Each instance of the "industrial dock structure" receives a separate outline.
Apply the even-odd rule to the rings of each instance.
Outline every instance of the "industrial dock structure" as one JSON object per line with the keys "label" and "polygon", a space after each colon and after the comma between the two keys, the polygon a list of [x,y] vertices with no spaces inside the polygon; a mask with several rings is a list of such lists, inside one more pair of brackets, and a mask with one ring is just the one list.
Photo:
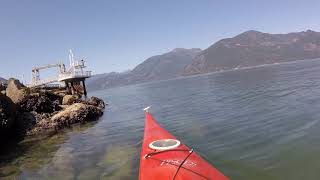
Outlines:
{"label": "industrial dock structure", "polygon": [[[31,83],[26,86],[31,87],[52,86],[52,84],[57,83],[61,84],[72,94],[82,94],[86,96],[87,92],[86,88],[85,81],[87,78],[91,77],[91,71],[86,71],[85,61],[83,59],[79,60],[76,60],[72,51],[70,49],[69,56],[69,61],[70,65],[67,69],[64,63],[49,64],[47,65],[34,67],[32,70],[32,79]],[[42,78],[40,75],[40,71],[43,70],[48,69],[50,68],[57,68],[58,72],[56,76],[46,78]]]}

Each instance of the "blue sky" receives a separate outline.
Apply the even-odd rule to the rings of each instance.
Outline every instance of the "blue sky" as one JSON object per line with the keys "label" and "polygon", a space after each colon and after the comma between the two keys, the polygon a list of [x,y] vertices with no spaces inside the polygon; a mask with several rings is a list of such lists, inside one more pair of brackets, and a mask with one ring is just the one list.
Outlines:
{"label": "blue sky", "polygon": [[164,53],[177,47],[188,48],[205,48],[222,38],[230,37],[251,29],[272,33],[284,33],[296,31],[303,31],[309,29],[320,31],[320,0],[270,0],[266,1],[252,0],[225,0],[221,1],[209,0],[102,0],[98,1],[92,0],[83,1],[79,0],[28,0],[24,1],[12,0],[0,0],[0,76],[21,78],[23,74],[26,79],[30,79],[31,69],[34,65],[39,65],[63,61],[67,62],[68,50],[72,49],[77,57],[83,57],[87,59],[89,67],[95,73],[100,73],[114,71],[123,71],[132,68],[150,56]]}

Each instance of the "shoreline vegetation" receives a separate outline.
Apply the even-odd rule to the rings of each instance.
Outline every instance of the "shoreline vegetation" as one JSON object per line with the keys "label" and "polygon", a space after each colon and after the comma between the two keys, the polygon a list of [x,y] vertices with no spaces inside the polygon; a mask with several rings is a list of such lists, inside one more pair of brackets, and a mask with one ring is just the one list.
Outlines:
{"label": "shoreline vegetation", "polygon": [[75,94],[73,95],[63,88],[29,88],[25,86],[16,79],[12,78],[8,80],[8,84],[6,90],[0,92],[0,143],[10,143],[10,141],[21,140],[28,136],[31,136],[43,134],[55,134],[65,128],[71,127],[72,124],[82,124],[88,122],[97,120],[101,116],[103,115],[103,111],[105,107],[105,104],[103,100],[96,97],[84,98],[79,94]]}

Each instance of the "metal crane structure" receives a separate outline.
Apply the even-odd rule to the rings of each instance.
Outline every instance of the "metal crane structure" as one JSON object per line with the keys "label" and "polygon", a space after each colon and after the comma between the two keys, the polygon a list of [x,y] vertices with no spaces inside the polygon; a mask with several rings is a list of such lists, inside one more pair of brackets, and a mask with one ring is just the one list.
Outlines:
{"label": "metal crane structure", "polygon": [[[32,83],[27,86],[32,87],[46,86],[50,84],[60,82],[64,82],[66,87],[72,94],[77,93],[80,91],[85,95],[87,94],[85,84],[85,79],[91,77],[91,71],[85,71],[84,68],[86,68],[84,60],[75,60],[74,56],[72,51],[70,49],[69,54],[69,60],[70,66],[67,70],[65,64],[62,63],[50,64],[42,66],[34,67],[32,70]],[[48,68],[58,68],[58,73],[56,76],[43,79],[40,78],[40,70],[50,69]],[[80,82],[82,82],[82,88],[80,83]]]}
{"label": "metal crane structure", "polygon": [[40,70],[42,70],[57,67],[59,68],[59,74],[64,74],[62,73],[66,72],[65,65],[63,63],[60,63],[56,64],[50,64],[42,66],[34,67],[32,70],[32,82],[30,86],[32,87],[39,86],[51,83],[57,82],[59,81],[57,77],[53,77],[41,80],[40,77]]}

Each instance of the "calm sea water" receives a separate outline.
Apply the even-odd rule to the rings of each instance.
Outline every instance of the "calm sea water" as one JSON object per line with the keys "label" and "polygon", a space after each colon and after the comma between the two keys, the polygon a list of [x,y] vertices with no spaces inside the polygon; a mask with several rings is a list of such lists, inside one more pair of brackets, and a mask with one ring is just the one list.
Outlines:
{"label": "calm sea water", "polygon": [[139,166],[139,154],[143,132],[144,116],[142,109],[147,106],[152,105],[152,112],[159,123],[182,141],[201,155],[233,180],[302,180],[316,180],[320,178],[320,60],[313,60],[285,64],[266,66],[212,74],[160,82],[116,88],[93,92],[91,94],[102,98],[109,103],[104,115],[98,122],[82,126],[76,126],[72,129],[58,135],[28,139],[11,149],[8,154],[0,157],[0,175],[7,178],[30,179],[137,179]]}

